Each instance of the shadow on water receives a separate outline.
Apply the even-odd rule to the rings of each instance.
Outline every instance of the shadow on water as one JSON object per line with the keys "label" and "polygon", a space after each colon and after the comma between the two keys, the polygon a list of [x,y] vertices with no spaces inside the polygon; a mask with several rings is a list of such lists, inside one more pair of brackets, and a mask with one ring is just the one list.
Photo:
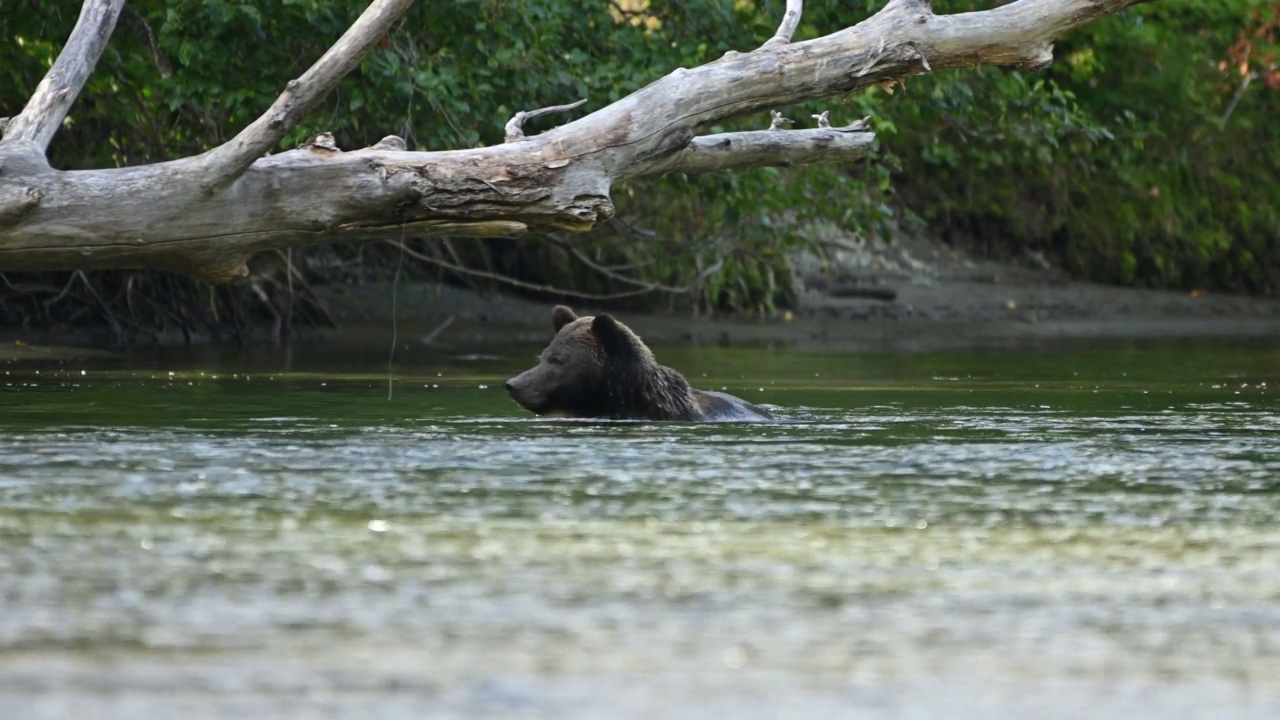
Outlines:
{"label": "shadow on water", "polygon": [[296,347],[244,354],[161,351],[106,359],[0,364],[0,716],[65,717],[91,707],[110,716],[157,717],[379,712],[382,716],[729,717],[835,716],[996,718],[1061,717],[1277,717],[1280,705],[1280,346],[1272,342],[1102,343],[904,354],[819,354],[763,348],[657,348],[658,357],[702,388],[727,390],[780,412],[780,423],[715,425],[562,421],[530,418],[505,396],[501,381],[530,364],[538,344],[473,353],[409,349],[398,356],[389,400],[385,349]]}

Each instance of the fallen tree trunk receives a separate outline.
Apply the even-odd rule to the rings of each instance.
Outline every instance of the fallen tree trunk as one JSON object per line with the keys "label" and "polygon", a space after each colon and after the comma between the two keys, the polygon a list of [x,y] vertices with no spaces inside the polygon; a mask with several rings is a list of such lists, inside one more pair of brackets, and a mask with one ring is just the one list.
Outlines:
{"label": "fallen tree trunk", "polygon": [[491,147],[437,152],[408,152],[399,138],[389,137],[372,147],[344,153],[323,136],[299,149],[263,157],[387,32],[413,0],[375,0],[348,32],[302,77],[292,82],[266,113],[229,142],[200,156],[144,166],[65,172],[50,168],[43,152],[104,47],[124,0],[87,0],[69,42],[21,115],[10,122],[0,143],[0,270],[63,270],[96,268],[171,269],[221,283],[246,274],[246,260],[260,250],[314,243],[394,237],[453,236],[512,236],[556,230],[585,231],[614,214],[609,189],[619,181],[658,174],[821,162],[854,162],[865,156],[874,137],[861,122],[842,128],[778,129],[700,136],[700,130],[727,119],[808,100],[830,97],[940,69],[985,64],[1040,68],[1052,61],[1052,40],[1073,28],[1146,0],[1021,0],[986,11],[942,16],[932,14],[928,0],[890,0],[882,11],[852,27],[815,40],[791,43],[802,3],[792,0],[777,34],[754,52],[730,54],[700,67],[677,70],[630,95],[580,119],[534,137],[524,137],[520,124],[535,113],[521,113],[508,124],[508,143]]}

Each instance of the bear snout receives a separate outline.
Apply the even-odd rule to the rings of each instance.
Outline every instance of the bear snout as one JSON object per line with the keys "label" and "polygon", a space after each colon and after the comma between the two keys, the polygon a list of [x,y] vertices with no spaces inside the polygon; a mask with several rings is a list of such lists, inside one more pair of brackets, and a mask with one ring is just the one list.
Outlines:
{"label": "bear snout", "polygon": [[538,383],[530,382],[529,371],[510,379],[505,383],[505,387],[512,399],[527,409],[537,412],[541,405],[545,400],[537,390]]}

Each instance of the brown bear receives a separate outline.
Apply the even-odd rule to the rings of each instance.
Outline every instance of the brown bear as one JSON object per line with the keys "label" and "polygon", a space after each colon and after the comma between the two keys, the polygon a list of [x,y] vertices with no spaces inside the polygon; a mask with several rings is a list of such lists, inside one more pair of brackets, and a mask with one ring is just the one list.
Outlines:
{"label": "brown bear", "polygon": [[505,386],[516,403],[537,414],[584,418],[691,421],[744,421],[769,419],[769,413],[729,394],[692,389],[681,373],[657,363],[651,351],[633,331],[607,314],[579,317],[569,308],[557,305],[551,316],[556,336],[542,353],[536,366],[509,380]]}

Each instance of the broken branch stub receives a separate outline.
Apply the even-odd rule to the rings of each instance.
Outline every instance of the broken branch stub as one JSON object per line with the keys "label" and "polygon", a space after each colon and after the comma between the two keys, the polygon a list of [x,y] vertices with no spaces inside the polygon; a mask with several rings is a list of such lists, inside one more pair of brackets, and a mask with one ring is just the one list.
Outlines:
{"label": "broken branch stub", "polygon": [[775,35],[765,42],[765,46],[783,44],[791,42],[795,32],[799,25],[803,11],[803,0],[787,0],[782,21]]}
{"label": "broken branch stub", "polygon": [[547,107],[529,111],[519,111],[505,124],[505,142],[514,142],[526,139],[522,126],[527,120],[548,114],[576,109],[587,102],[587,97],[573,103]]}

